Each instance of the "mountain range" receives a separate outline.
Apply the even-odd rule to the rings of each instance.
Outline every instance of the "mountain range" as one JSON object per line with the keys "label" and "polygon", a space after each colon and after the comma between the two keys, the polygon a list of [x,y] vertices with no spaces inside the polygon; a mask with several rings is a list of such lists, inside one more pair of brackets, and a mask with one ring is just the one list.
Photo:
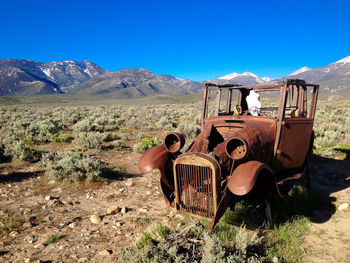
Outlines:
{"label": "mountain range", "polygon": [[20,60],[10,59],[0,60],[0,96],[14,96],[19,95],[23,96],[32,95],[55,94],[67,94],[93,96],[94,95],[105,96],[111,98],[130,98],[160,94],[191,94],[201,92],[205,82],[209,82],[220,84],[231,83],[243,85],[253,85],[267,83],[279,83],[288,78],[293,78],[304,79],[308,82],[313,83],[317,83],[321,85],[321,93],[326,94],[337,94],[350,93],[350,56],[326,66],[318,68],[303,67],[287,76],[276,79],[265,77],[261,78],[250,72],[245,72],[241,74],[235,72],[218,78],[204,81],[195,81],[177,78],[170,75],[158,75],[146,69],[125,69],[113,72],[108,71],[89,61],[84,61],[80,62],[70,61],[51,62],[45,63],[27,60]]}

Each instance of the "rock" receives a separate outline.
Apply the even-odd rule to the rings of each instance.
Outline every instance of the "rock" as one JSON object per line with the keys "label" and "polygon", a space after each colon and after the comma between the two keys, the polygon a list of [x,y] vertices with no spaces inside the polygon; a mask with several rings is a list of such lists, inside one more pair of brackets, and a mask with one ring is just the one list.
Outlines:
{"label": "rock", "polygon": [[37,243],[39,244],[35,244],[33,247],[36,249],[43,250],[45,247],[45,245],[41,243]]}
{"label": "rock", "polygon": [[51,180],[47,183],[50,185],[55,184],[57,182],[55,180]]}
{"label": "rock", "polygon": [[58,199],[51,199],[47,204],[48,207],[51,207],[59,205],[63,205],[62,201]]}
{"label": "rock", "polygon": [[73,229],[74,227],[75,229],[76,223],[74,222],[68,225],[68,226]]}
{"label": "rock", "polygon": [[126,190],[128,189],[124,187],[124,188],[119,189],[119,192],[122,193]]}
{"label": "rock", "polygon": [[128,187],[134,186],[133,185],[133,181],[131,180],[128,181],[124,184]]}
{"label": "rock", "polygon": [[55,217],[54,215],[49,215],[45,217],[44,220],[44,221],[48,222],[52,221]]}
{"label": "rock", "polygon": [[90,192],[92,193],[87,193],[86,195],[86,199],[91,199],[95,198],[97,194],[95,193],[97,192]]}
{"label": "rock", "polygon": [[30,262],[30,258],[25,258],[24,261],[25,263],[29,263]]}
{"label": "rock", "polygon": [[148,210],[144,208],[140,208],[137,210],[141,213],[147,213],[148,211]]}
{"label": "rock", "polygon": [[339,205],[338,209],[339,211],[346,210],[348,209],[349,205],[348,203],[341,203],[343,204]]}
{"label": "rock", "polygon": [[127,213],[128,209],[128,208],[124,206],[124,207],[121,208],[121,213],[123,214]]}
{"label": "rock", "polygon": [[53,198],[49,195],[47,196],[45,196],[45,200],[48,201],[52,199]]}
{"label": "rock", "polygon": [[33,226],[31,223],[27,222],[23,224],[24,229],[25,228],[29,228]]}
{"label": "rock", "polygon": [[148,195],[151,195],[153,193],[150,191],[146,191],[147,196]]}
{"label": "rock", "polygon": [[112,206],[107,209],[107,214],[113,215],[119,213],[121,210],[122,209],[118,206]]}
{"label": "rock", "polygon": [[110,256],[112,252],[111,250],[103,250],[99,252],[98,255],[103,256]]}
{"label": "rock", "polygon": [[29,235],[25,237],[24,240],[25,241],[26,241],[31,244],[35,242],[36,240],[37,239],[35,235]]}
{"label": "rock", "polygon": [[9,233],[9,236],[14,237],[16,237],[20,234],[16,231],[13,231]]}
{"label": "rock", "polygon": [[279,262],[279,260],[277,256],[276,256],[272,258],[272,262],[275,263]]}
{"label": "rock", "polygon": [[25,215],[26,215],[31,213],[31,209],[27,208],[26,208],[23,213]]}
{"label": "rock", "polygon": [[95,215],[91,215],[90,220],[93,224],[100,224],[101,223],[101,219],[98,215],[94,214]]}
{"label": "rock", "polygon": [[122,226],[123,224],[123,222],[119,222],[121,221],[117,222],[114,224],[118,227]]}
{"label": "rock", "polygon": [[52,189],[53,192],[61,193],[64,191],[59,187]]}

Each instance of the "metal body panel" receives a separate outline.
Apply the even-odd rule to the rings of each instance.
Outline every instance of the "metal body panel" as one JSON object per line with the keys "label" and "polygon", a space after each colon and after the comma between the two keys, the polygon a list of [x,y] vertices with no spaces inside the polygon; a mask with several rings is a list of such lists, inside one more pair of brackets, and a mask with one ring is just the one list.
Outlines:
{"label": "metal body panel", "polygon": [[279,151],[276,157],[276,162],[280,169],[285,169],[301,167],[303,165],[308,152],[312,134],[313,119],[298,118],[286,118],[283,127],[282,125],[281,137],[280,142],[278,148]]}

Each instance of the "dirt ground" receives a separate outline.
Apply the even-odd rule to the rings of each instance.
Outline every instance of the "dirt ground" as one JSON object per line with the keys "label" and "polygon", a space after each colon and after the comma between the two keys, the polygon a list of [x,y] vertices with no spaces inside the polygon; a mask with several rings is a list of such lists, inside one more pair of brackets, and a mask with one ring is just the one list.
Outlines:
{"label": "dirt ground", "polygon": [[[350,262],[350,158],[343,160],[337,160],[322,158],[314,159],[312,171],[313,181],[313,187],[327,193],[330,202],[335,205],[334,209],[326,206],[323,210],[314,211],[314,218],[311,218],[313,222],[311,226],[311,233],[306,238],[305,248],[307,252],[303,262]],[[348,208],[342,209],[347,204],[349,204]]]}
{"label": "dirt ground", "polygon": [[[140,175],[137,169],[137,161],[140,155],[128,150],[115,152],[111,151],[102,152],[99,158],[125,172],[123,176],[111,178],[111,183],[93,186],[79,185],[64,185],[48,180],[42,168],[32,165],[0,164],[0,218],[7,214],[16,216],[24,220],[20,227],[0,237],[0,262],[120,262],[119,250],[122,246],[131,245],[137,235],[146,228],[149,223],[167,220],[172,213],[165,205],[160,189],[158,172],[154,171],[145,175]],[[329,196],[329,200],[337,206],[334,210],[327,207],[323,210],[315,211],[310,233],[306,238],[304,246],[305,252],[304,262],[350,262],[350,207],[340,211],[337,207],[344,203],[350,203],[350,164],[349,159],[341,161],[329,159],[319,159],[314,161],[314,166],[312,171],[313,187],[325,191]],[[43,244],[48,236],[56,233],[61,236],[57,241],[47,245]],[[115,207],[124,208],[114,215],[107,215],[107,209]],[[97,215],[102,220],[97,224],[91,223],[91,215]]]}

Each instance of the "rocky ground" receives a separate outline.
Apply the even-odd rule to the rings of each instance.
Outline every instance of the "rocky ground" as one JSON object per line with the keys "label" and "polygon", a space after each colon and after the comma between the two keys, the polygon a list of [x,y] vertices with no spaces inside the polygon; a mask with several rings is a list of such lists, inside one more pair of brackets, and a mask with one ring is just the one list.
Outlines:
{"label": "rocky ground", "polygon": [[[15,219],[20,220],[20,227],[1,236],[0,247],[0,262],[36,262],[40,260],[44,262],[109,262],[118,261],[118,252],[120,247],[131,244],[137,234],[142,230],[152,221],[160,220],[168,211],[164,203],[159,184],[159,176],[156,170],[141,177],[136,170],[134,174],[130,174],[114,179],[109,184],[95,185],[64,185],[48,180],[41,168],[29,166],[16,169],[13,165],[6,164],[1,166],[0,185],[0,216],[10,215]],[[137,154],[129,152],[123,159],[133,166],[129,171],[136,169]],[[58,240],[50,244],[44,244],[48,236],[58,233]]]}
{"label": "rocky ground", "polygon": [[[112,178],[109,184],[91,185],[65,185],[49,180],[42,168],[28,164],[5,163],[0,165],[0,218],[10,216],[14,228],[1,233],[0,240],[0,262],[120,262],[119,249],[124,246],[129,245],[134,241],[136,236],[152,222],[165,222],[173,213],[165,206],[159,184],[159,175],[157,170],[145,175],[140,175],[137,169],[137,161],[140,155],[130,151],[122,151],[112,156],[100,156],[101,159],[125,171],[122,176]],[[321,189],[329,195],[329,202],[337,206],[332,209],[327,205],[324,210],[315,211],[310,234],[306,237],[305,248],[305,262],[350,262],[350,207],[346,207],[350,202],[350,164],[349,159],[341,161],[329,159],[323,159],[314,161],[313,176],[313,185],[315,189]],[[3,228],[10,222],[3,222]],[[50,241],[48,237],[58,240]]]}

